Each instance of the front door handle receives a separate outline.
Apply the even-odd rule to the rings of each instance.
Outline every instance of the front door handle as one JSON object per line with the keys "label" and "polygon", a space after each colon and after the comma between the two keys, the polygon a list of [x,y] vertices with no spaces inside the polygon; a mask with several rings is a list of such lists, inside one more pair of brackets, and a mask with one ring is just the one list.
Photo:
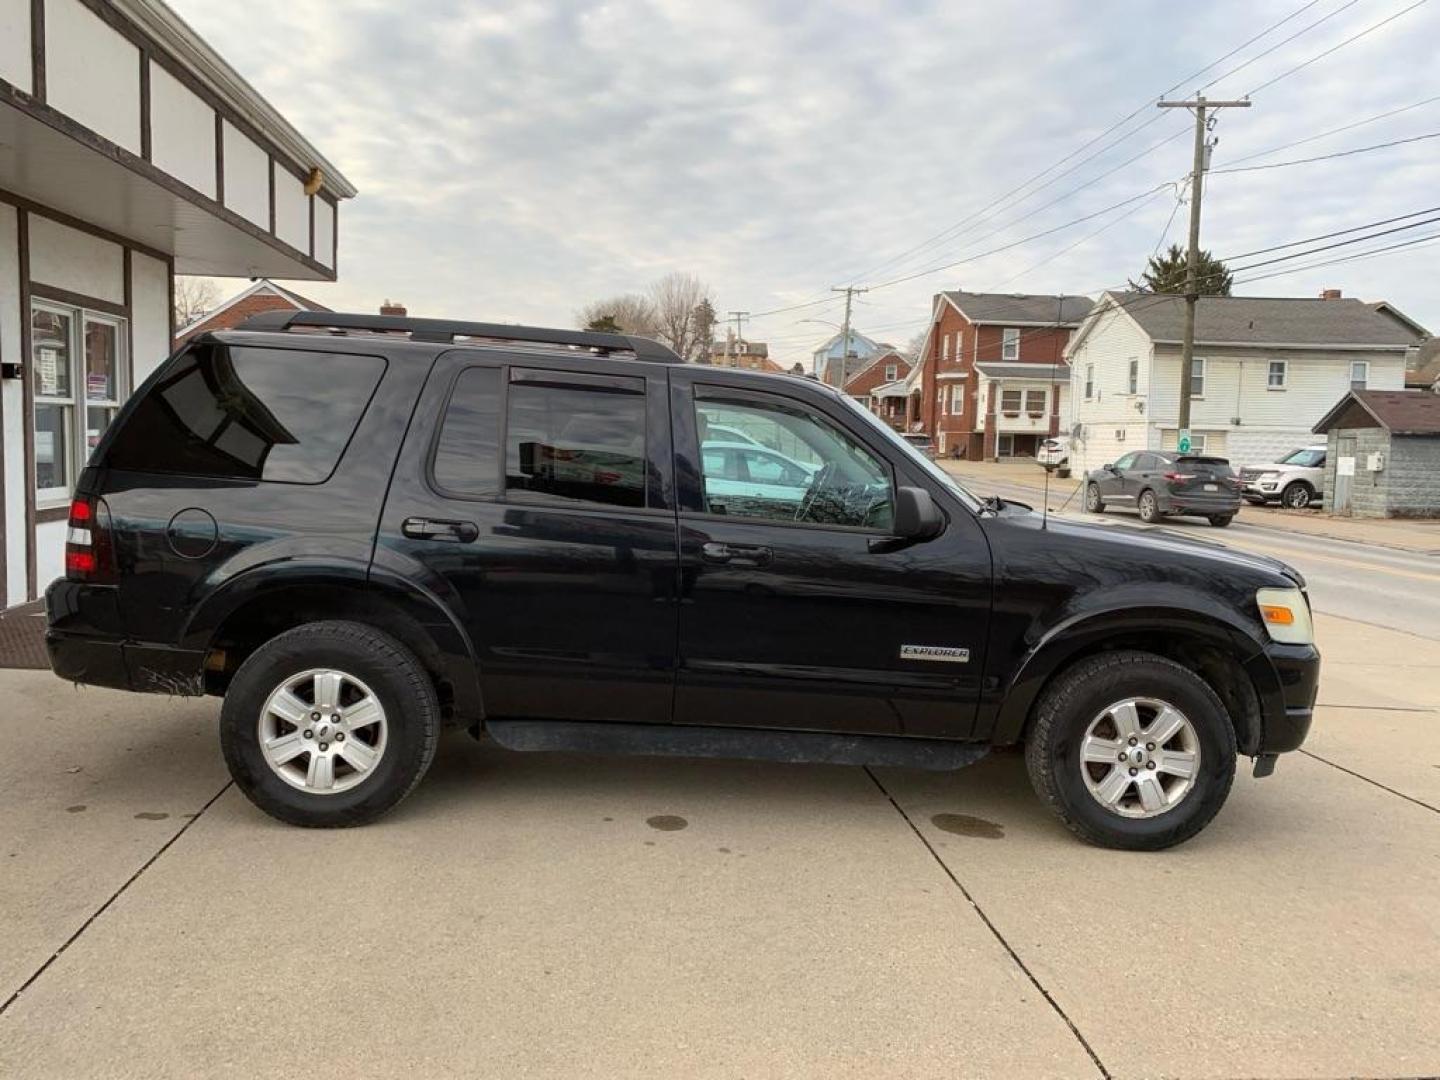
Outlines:
{"label": "front door handle", "polygon": [[405,519],[402,525],[401,530],[404,536],[413,539],[433,540],[444,542],[471,542],[478,538],[479,528],[473,522],[454,520],[413,517]]}
{"label": "front door handle", "polygon": [[702,545],[701,554],[704,560],[711,563],[757,566],[767,565],[772,559],[772,550],[765,546],[730,544],[715,542],[708,542]]}

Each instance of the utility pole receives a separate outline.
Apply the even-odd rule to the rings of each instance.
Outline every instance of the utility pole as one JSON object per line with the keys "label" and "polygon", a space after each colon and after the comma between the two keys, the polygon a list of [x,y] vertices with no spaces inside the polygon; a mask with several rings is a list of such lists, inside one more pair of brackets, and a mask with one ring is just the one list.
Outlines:
{"label": "utility pole", "polygon": [[844,292],[846,296],[845,312],[842,333],[842,356],[836,379],[836,388],[843,388],[850,349],[852,304],[854,294],[869,292],[868,288],[851,287],[831,287],[831,292]]}
{"label": "utility pole", "polygon": [[1190,402],[1196,311],[1199,295],[1200,222],[1204,172],[1208,170],[1211,143],[1207,144],[1206,135],[1215,118],[1207,119],[1207,111],[1225,108],[1250,108],[1250,100],[1209,101],[1199,92],[1192,101],[1158,101],[1159,108],[1185,108],[1193,110],[1196,121],[1194,140],[1193,170],[1191,176],[1191,201],[1185,294],[1186,306],[1182,344],[1177,441],[1177,449],[1183,453],[1189,451]]}
{"label": "utility pole", "polygon": [[[749,311],[727,311],[728,319],[735,324],[734,334],[732,339],[735,343],[737,351],[734,355],[738,355],[738,348],[743,339],[743,323],[751,317]],[[731,356],[730,347],[730,342],[727,341],[727,358]]]}

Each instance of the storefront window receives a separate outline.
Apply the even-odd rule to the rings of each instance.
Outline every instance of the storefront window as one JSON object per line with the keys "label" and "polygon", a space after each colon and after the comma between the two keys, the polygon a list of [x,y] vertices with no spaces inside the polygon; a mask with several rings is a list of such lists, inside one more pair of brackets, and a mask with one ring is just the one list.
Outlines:
{"label": "storefront window", "polygon": [[38,300],[32,305],[32,382],[35,406],[35,482],[40,505],[60,503],[67,499],[80,470],[115,415],[122,396],[124,323],[121,319]]}

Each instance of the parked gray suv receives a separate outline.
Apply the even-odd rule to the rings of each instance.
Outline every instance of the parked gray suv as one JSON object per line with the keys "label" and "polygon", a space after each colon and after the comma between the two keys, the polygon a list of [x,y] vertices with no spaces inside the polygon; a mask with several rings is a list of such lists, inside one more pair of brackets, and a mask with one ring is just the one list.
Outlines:
{"label": "parked gray suv", "polygon": [[1288,508],[1301,509],[1318,504],[1323,492],[1327,447],[1323,444],[1293,450],[1282,456],[1275,463],[1241,467],[1242,496],[1256,506],[1275,501]]}
{"label": "parked gray suv", "polygon": [[1240,481],[1224,458],[1167,451],[1129,452],[1118,460],[1086,474],[1085,507],[1091,513],[1102,513],[1108,504],[1136,509],[1144,522],[1152,524],[1169,515],[1205,516],[1215,527],[1228,527],[1241,507]]}

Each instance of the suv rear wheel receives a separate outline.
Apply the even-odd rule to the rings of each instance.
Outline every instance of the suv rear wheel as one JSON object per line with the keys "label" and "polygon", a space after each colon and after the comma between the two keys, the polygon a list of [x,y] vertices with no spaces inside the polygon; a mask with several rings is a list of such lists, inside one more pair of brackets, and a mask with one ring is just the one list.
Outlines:
{"label": "suv rear wheel", "polygon": [[1146,490],[1141,493],[1138,505],[1139,515],[1142,521],[1148,524],[1157,522],[1161,516],[1159,509],[1158,500],[1154,492],[1150,490]]}
{"label": "suv rear wheel", "polygon": [[1219,698],[1199,676],[1169,659],[1145,652],[1123,651],[1092,657],[1067,670],[1046,690],[1038,704],[1026,747],[1027,768],[1037,793],[1070,830],[1088,842],[1107,847],[1135,850],[1157,850],[1177,844],[1198,833],[1217,813],[1229,793],[1235,771],[1237,751],[1234,730]]}
{"label": "suv rear wheel", "polygon": [[254,652],[238,669],[227,691],[221,713],[221,744],[232,778],[251,801],[276,819],[302,826],[333,827],[363,824],[392,808],[418,784],[434,757],[441,716],[432,681],[416,656],[388,635],[358,622],[328,621],[303,625],[273,638]]}

